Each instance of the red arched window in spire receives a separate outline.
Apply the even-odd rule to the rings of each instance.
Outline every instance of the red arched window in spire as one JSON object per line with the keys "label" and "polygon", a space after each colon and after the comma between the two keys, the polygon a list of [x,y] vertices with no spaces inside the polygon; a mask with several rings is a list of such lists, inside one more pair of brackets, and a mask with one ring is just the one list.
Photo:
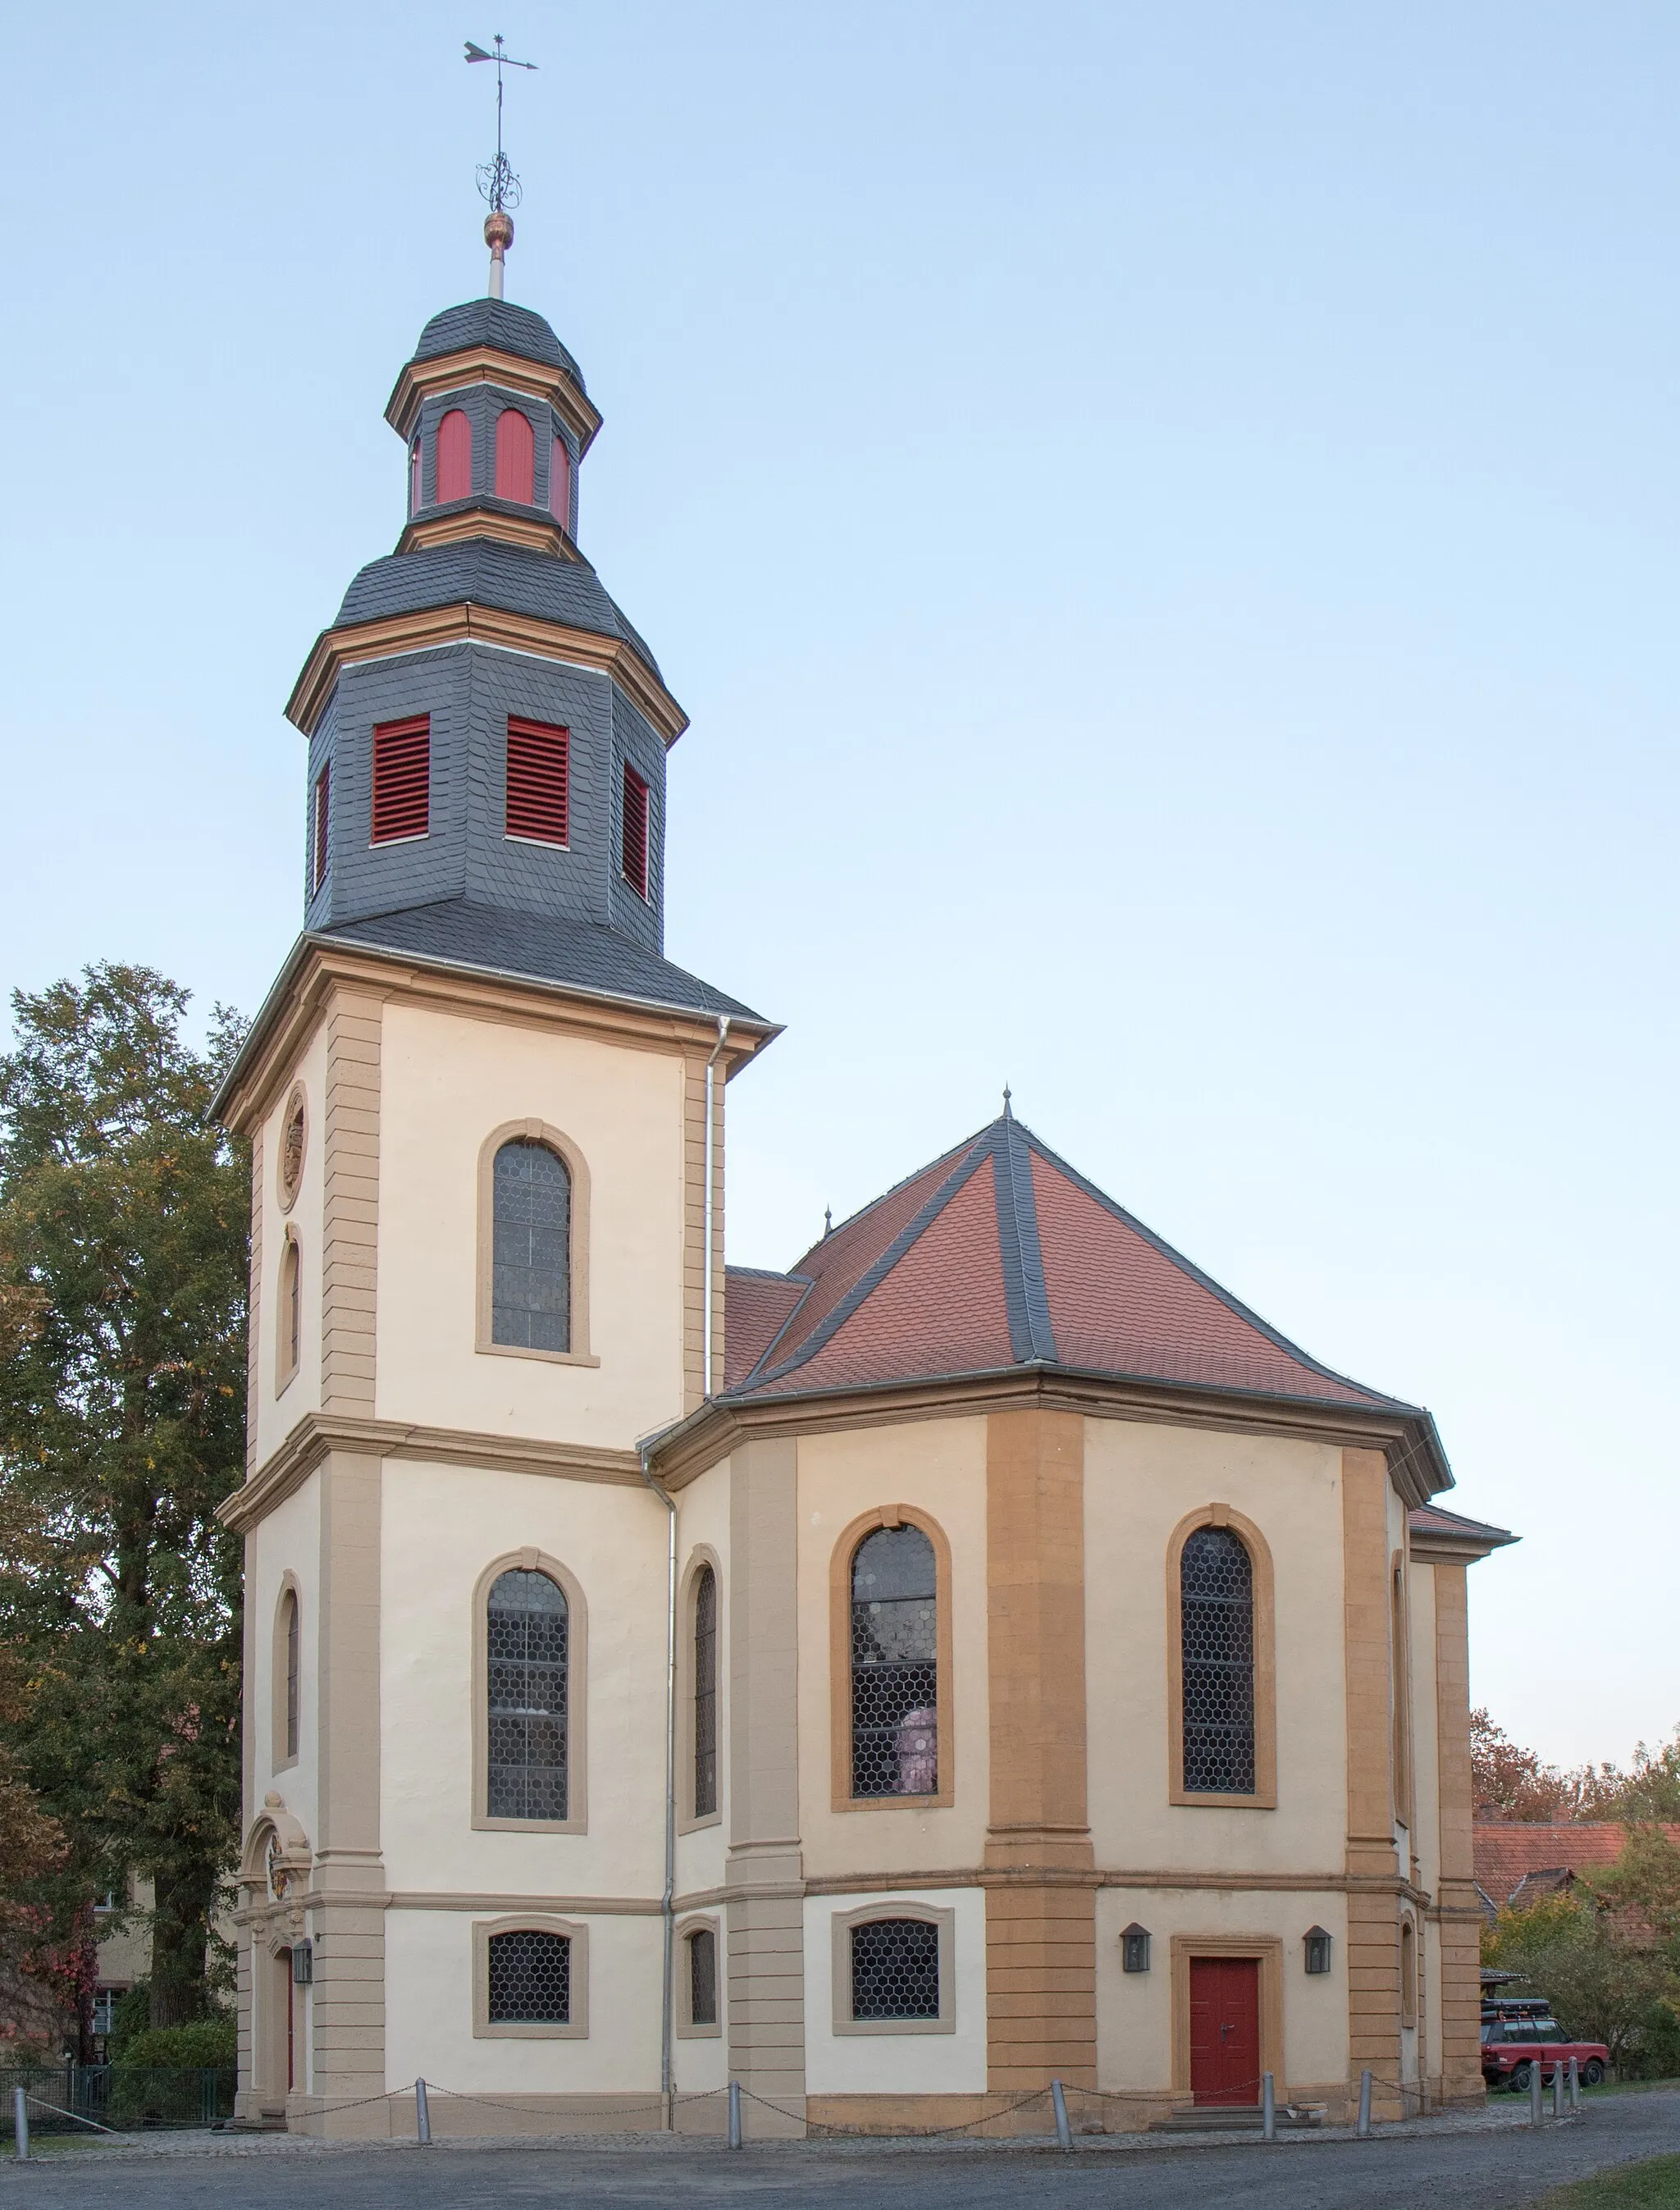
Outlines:
{"label": "red arched window in spire", "polygon": [[446,413],[438,426],[436,498],[440,504],[468,498],[471,492],[471,428],[466,413],[457,408]]}
{"label": "red arched window in spire", "polygon": [[549,492],[550,511],[565,530],[570,531],[570,487],[571,468],[569,452],[562,439],[555,436],[552,445]]}
{"label": "red arched window in spire", "polygon": [[497,421],[495,455],[495,493],[498,498],[527,504],[534,504],[534,435],[528,418],[516,407],[503,409]]}

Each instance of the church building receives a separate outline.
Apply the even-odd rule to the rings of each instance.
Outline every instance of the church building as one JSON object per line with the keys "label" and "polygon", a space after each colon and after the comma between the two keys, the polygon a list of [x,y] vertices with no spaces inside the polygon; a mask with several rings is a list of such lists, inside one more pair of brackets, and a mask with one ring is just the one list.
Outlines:
{"label": "church building", "polygon": [[1316,2104],[1341,2119],[1369,2069],[1378,2116],[1481,2094],[1467,1694],[1466,1567],[1512,1537],[1438,1506],[1453,1479],[1429,1414],[1328,1369],[1231,1296],[1044,1144],[1008,1106],[776,1272],[725,1265],[726,1096],[778,1027],[663,955],[668,753],[687,722],[656,660],[581,552],[585,462],[602,421],[578,365],[541,315],[502,299],[500,215],[491,293],[427,323],[385,408],[405,456],[406,513],[394,552],[364,567],[305,661],[287,711],[308,743],[303,927],[220,1100],[253,1153],[248,1473],[223,1513],[245,1542],[244,1815],[239,1927],[241,2118],[335,2135],[412,2132],[418,2078],[440,2131],[722,2126],[725,2084],[741,2083],[747,2133],[1048,2122],[1036,2093],[1062,2081],[1075,2124],[1121,2130],[1199,2105]]}

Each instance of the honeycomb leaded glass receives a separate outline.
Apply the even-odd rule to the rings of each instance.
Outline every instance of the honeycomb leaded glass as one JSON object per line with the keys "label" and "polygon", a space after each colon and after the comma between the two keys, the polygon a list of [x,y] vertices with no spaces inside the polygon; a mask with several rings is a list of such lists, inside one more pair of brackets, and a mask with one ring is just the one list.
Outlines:
{"label": "honeycomb leaded glass", "polygon": [[688,1938],[690,2009],[690,2022],[696,2026],[710,2026],[717,2024],[716,1935],[710,1929],[701,1929]]}
{"label": "honeycomb leaded glass", "polygon": [[569,1621],[565,1596],[553,1580],[541,1572],[514,1569],[499,1575],[490,1591],[486,1619],[488,1752],[487,1816],[561,1821],[567,1816],[567,1706]]}
{"label": "honeycomb leaded glass", "polygon": [[495,1156],[493,1174],[492,1341],[498,1344],[560,1353],[570,1350],[571,1175],[564,1162],[544,1144],[517,1138],[501,1146]]}
{"label": "honeycomb leaded glass", "polygon": [[939,1929],[935,1924],[914,1919],[888,1918],[857,1924],[851,1929],[852,2014],[855,2020],[898,2019],[936,2019],[940,2016]]}
{"label": "honeycomb leaded glass", "polygon": [[934,1794],[938,1789],[936,1615],[936,1568],[933,1543],[922,1531],[909,1525],[873,1532],[860,1545],[852,1561],[851,1652],[852,1792],[855,1797]]}
{"label": "honeycomb leaded glass", "polygon": [[488,1939],[488,2022],[568,2025],[571,2021],[571,1940],[566,1936],[531,1929],[493,1935]]}
{"label": "honeycomb leaded glass", "polygon": [[694,1602],[694,1813],[697,1818],[710,1815],[717,1810],[716,1682],[716,1585],[713,1568],[705,1565],[696,1579]]}
{"label": "honeycomb leaded glass", "polygon": [[1253,1564],[1242,1541],[1228,1529],[1204,1527],[1193,1533],[1184,1545],[1181,1563],[1183,1787],[1187,1793],[1253,1794],[1255,1790],[1253,1590]]}

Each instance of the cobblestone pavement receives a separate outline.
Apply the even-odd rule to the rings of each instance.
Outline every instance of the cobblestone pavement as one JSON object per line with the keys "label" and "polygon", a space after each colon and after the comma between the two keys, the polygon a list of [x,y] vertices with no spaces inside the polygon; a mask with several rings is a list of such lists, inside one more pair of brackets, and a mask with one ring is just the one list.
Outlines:
{"label": "cobblestone pavement", "polygon": [[1024,2192],[1042,2210],[1182,2210],[1228,2202],[1271,2210],[1356,2210],[1453,2205],[1453,2210],[1520,2210],[1555,2186],[1615,2164],[1680,2150],[1680,2092],[1666,2091],[1590,2100],[1580,2118],[1538,2131],[1501,2122],[1381,2130],[1371,2142],[1296,2136],[1274,2144],[1082,2142],[1073,2155],[999,2144],[899,2147],[829,2142],[759,2144],[732,2155],[719,2144],[661,2137],[616,2142],[440,2142],[425,2151],[408,2144],[330,2147],[275,2139],[89,2151],[22,2165],[0,2162],[3,2201],[26,2200],[47,2210],[100,2198],[133,2210],[208,2210],[237,2201],[242,2210],[467,2210],[467,2206],[666,2206],[684,2198],[705,2210],[1015,2210]]}

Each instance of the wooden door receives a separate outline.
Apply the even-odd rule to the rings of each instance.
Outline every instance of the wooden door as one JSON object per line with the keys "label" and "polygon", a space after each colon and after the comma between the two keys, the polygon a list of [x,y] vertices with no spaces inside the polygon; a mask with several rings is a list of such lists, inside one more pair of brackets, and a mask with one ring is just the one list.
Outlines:
{"label": "wooden door", "polygon": [[1199,2105],[1252,2105],[1260,2101],[1259,1960],[1252,1958],[1191,1958],[1190,1964],[1191,2079],[1194,2102]]}

